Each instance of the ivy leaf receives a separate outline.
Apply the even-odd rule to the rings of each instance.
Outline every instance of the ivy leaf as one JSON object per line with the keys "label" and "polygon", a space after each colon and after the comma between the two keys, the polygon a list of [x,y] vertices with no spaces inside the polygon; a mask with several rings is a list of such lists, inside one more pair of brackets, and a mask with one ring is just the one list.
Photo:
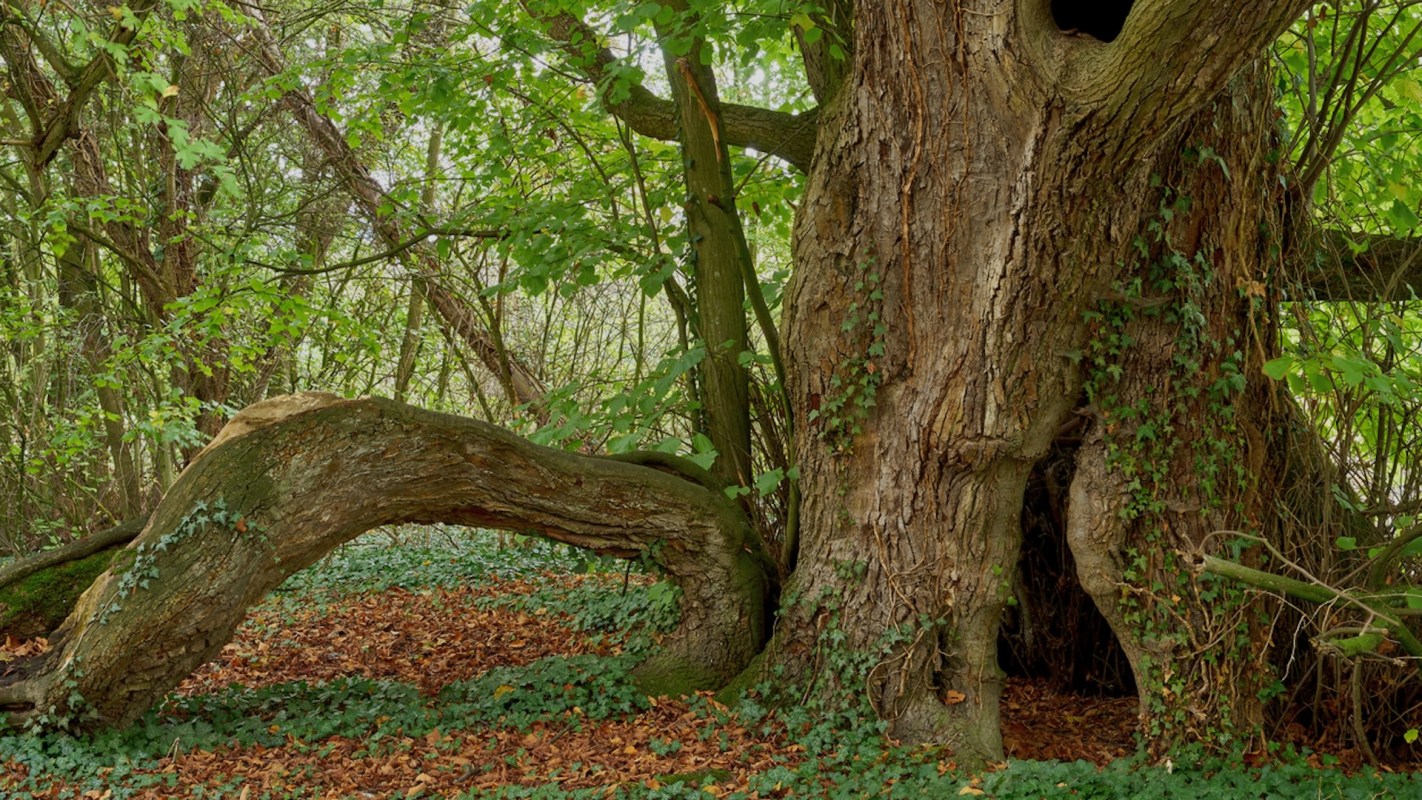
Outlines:
{"label": "ivy leaf", "polygon": [[1268,377],[1274,380],[1281,380],[1293,371],[1295,360],[1293,356],[1285,355],[1270,360],[1263,365],[1262,370]]}

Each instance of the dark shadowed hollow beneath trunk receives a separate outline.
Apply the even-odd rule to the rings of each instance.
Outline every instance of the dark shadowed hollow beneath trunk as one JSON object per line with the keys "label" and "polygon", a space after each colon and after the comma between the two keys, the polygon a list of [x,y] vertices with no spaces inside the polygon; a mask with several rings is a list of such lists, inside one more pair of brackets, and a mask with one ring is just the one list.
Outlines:
{"label": "dark shadowed hollow beneath trunk", "polygon": [[1107,43],[1114,41],[1120,34],[1133,4],[1133,0],[1051,0],[1051,10],[1054,21],[1062,31],[1083,34]]}
{"label": "dark shadowed hollow beneath trunk", "polygon": [[1084,695],[1135,696],[1136,688],[1130,664],[1113,630],[1080,584],[1066,535],[1068,493],[1075,463],[1076,442],[1064,437],[1034,469],[1027,484],[1022,513],[1023,540],[1012,597],[1005,612],[998,642],[1000,664],[1008,677],[1046,678],[1055,689]]}

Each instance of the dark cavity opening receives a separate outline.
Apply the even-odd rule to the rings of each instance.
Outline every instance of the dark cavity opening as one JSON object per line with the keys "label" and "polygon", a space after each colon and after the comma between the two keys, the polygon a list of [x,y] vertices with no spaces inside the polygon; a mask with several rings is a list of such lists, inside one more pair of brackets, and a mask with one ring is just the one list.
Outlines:
{"label": "dark cavity opening", "polygon": [[1051,0],[1051,10],[1058,28],[1064,32],[1077,32],[1085,34],[1104,42],[1114,41],[1118,36],[1133,5],[1133,0]]}
{"label": "dark cavity opening", "polygon": [[1025,494],[1021,519],[1023,542],[1011,603],[1004,614],[998,642],[999,664],[1010,678],[1045,679],[1058,691],[1091,696],[1123,697],[1137,694],[1133,674],[1123,649],[1109,625],[1080,584],[1066,535],[1068,491],[1074,470],[1077,442],[1063,441],[1033,469]]}

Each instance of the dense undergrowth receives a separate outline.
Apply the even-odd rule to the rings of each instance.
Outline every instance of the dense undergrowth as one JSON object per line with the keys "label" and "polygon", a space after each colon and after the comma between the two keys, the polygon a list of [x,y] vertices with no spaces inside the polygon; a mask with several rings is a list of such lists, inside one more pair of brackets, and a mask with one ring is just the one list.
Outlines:
{"label": "dense undergrowth", "polygon": [[[129,729],[88,736],[24,733],[0,737],[0,793],[7,797],[123,798],[128,797],[487,797],[529,798],[822,797],[834,798],[978,796],[996,798],[1343,798],[1422,797],[1422,783],[1413,776],[1319,770],[1301,756],[1281,757],[1261,767],[1177,755],[1170,765],[1145,766],[1128,759],[1109,764],[1015,761],[983,776],[961,775],[947,751],[895,748],[868,714],[789,706],[775,710],[759,696],[731,711],[702,696],[677,705],[641,695],[629,676],[638,656],[675,620],[675,594],[649,576],[542,544],[497,548],[490,539],[429,532],[402,540],[368,537],[294,577],[269,600],[256,639],[279,637],[282,620],[333,607],[350,596],[381,597],[393,592],[432,592],[516,580],[523,592],[483,592],[469,607],[557,619],[594,640],[600,652],[545,656],[523,666],[497,666],[429,693],[408,682],[349,676],[323,682],[293,681],[254,687],[236,685],[199,694],[179,693]],[[419,779],[399,789],[339,790],[316,779],[321,765],[337,755],[348,770],[359,771],[362,761],[421,758]],[[584,763],[539,763],[558,740],[649,752],[665,771],[629,777]],[[290,763],[278,789],[251,781],[251,762],[280,757]],[[622,743],[623,722],[654,733],[639,745]],[[575,572],[601,573],[598,580],[569,581]],[[520,781],[496,782],[509,769],[521,776]]]}

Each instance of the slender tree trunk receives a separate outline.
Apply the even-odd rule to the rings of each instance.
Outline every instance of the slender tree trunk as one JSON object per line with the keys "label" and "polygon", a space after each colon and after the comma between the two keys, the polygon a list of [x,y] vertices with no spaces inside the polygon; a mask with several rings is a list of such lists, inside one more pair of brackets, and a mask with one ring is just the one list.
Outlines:
{"label": "slender tree trunk", "polygon": [[[752,483],[749,404],[749,375],[740,358],[749,348],[745,311],[745,274],[755,275],[736,208],[729,153],[720,133],[721,109],[714,73],[702,57],[707,44],[693,33],[695,20],[681,0],[669,3],[680,15],[677,24],[659,28],[667,78],[674,96],[686,185],[686,210],[695,296],[694,311],[698,333],[706,349],[706,356],[699,368],[701,397],[707,424],[707,435],[719,453],[712,470],[728,484],[747,486]],[[676,41],[689,45],[689,49],[675,47]]]}
{"label": "slender tree trunk", "polygon": [[[195,185],[196,174],[176,163],[175,146],[163,125],[158,130],[159,223],[151,229],[121,216],[107,217],[99,224],[110,248],[131,272],[152,322],[159,323],[169,318],[169,304],[198,287],[196,264],[200,244],[187,234],[190,221],[201,219],[212,197],[203,198]],[[31,169],[36,178],[52,161],[60,144],[69,141],[74,191],[80,197],[107,197],[115,194],[107,175],[103,153],[94,132],[79,125],[84,104],[98,86],[113,73],[107,50],[95,57],[79,76],[58,87],[35,57],[31,32],[16,25],[0,25],[0,50],[17,90],[16,94],[36,133],[37,149],[31,152]],[[209,342],[181,341],[179,349],[182,362],[172,366],[171,383],[203,404],[197,419],[198,429],[210,434],[220,427],[214,409],[226,400],[228,388],[226,343],[219,338]],[[208,69],[214,48],[197,47],[193,56],[176,55],[174,77],[181,91],[163,100],[165,114],[185,120],[189,135],[201,136],[206,128],[206,110],[216,88],[219,69]],[[114,34],[114,42],[126,46],[133,42],[138,29],[120,24]],[[134,13],[147,14],[155,3],[136,3]],[[84,220],[75,219],[77,231],[89,236]],[[193,37],[200,40],[205,31],[190,24]]]}
{"label": "slender tree trunk", "polygon": [[138,515],[142,507],[142,486],[137,457],[126,434],[124,400],[114,383],[103,375],[110,353],[106,318],[98,294],[99,285],[95,273],[97,259],[92,245],[86,240],[74,241],[59,259],[59,303],[73,313],[80,330],[80,346],[92,380],[102,416],[105,443],[108,450],[119,501],[114,513],[115,519],[127,519]]}
{"label": "slender tree trunk", "polygon": [[[406,401],[409,384],[413,377],[415,364],[419,351],[425,304],[424,294],[419,281],[411,283],[407,307],[405,331],[402,337],[394,383],[394,399],[400,402]],[[427,215],[433,216],[437,199],[436,190],[442,140],[442,128],[435,122],[427,145],[425,187],[422,193],[422,211]]]}

